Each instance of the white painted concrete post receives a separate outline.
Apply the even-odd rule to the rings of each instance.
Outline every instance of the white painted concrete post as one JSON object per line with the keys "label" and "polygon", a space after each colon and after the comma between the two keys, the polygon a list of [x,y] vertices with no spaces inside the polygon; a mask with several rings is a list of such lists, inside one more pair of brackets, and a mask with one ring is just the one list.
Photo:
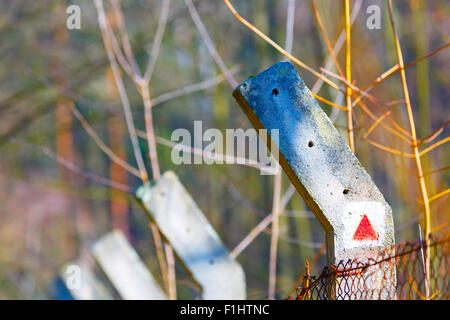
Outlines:
{"label": "white painted concrete post", "polygon": [[152,186],[142,186],[137,190],[136,195],[141,202],[149,216],[157,225],[163,236],[168,240],[188,272],[192,275],[194,280],[202,287],[202,298],[207,300],[214,299],[224,300],[233,299],[241,300],[246,298],[245,275],[240,264],[230,257],[228,249],[224,245],[216,232],[173,172],[167,171]]}
{"label": "white painted concrete post", "polygon": [[97,241],[95,243],[92,248],[92,253],[100,266],[120,295],[125,300],[166,300],[167,298],[165,294],[150,272],[143,263],[137,253],[120,230],[116,230],[107,234]]}
{"label": "white painted concrete post", "polygon": [[108,290],[107,288],[96,275],[93,266],[85,258],[81,257],[64,265],[60,273],[62,279],[72,297],[76,300],[113,300],[113,295]]}
{"label": "white painted concrete post", "polygon": [[[322,225],[326,232],[327,255],[329,264],[338,263],[342,260],[355,259],[366,263],[370,258],[375,259],[379,251],[390,247],[395,243],[393,219],[391,209],[374,183],[321,108],[290,62],[280,62],[254,77],[250,78],[235,89],[233,95],[256,129],[279,130],[279,145],[272,152],[279,161],[284,171]],[[387,263],[371,276],[371,286],[380,292],[374,299],[395,296],[395,271],[392,265]],[[383,270],[394,276],[388,279],[383,279]],[[268,140],[269,149],[271,144]]]}

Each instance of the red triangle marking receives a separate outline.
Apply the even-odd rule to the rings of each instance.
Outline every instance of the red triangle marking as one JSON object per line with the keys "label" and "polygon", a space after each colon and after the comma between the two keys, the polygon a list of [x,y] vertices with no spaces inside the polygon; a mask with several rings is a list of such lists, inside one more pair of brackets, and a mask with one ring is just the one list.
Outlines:
{"label": "red triangle marking", "polygon": [[353,237],[353,240],[363,241],[364,240],[377,240],[379,239],[379,235],[377,233],[374,229],[367,216],[365,215],[364,214],[360,222]]}

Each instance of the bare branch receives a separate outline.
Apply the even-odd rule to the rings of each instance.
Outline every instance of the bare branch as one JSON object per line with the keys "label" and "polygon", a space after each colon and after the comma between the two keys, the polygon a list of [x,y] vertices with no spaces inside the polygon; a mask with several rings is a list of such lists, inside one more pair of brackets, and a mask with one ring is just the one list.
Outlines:
{"label": "bare branch", "polygon": [[[207,89],[216,85],[222,82],[226,77],[224,73],[222,73],[214,77],[198,83],[188,85],[182,88],[177,89],[160,95],[152,99],[152,108],[159,104],[188,94]],[[228,70],[231,74],[235,74],[236,72],[240,70],[240,66],[236,66]]]}
{"label": "bare branch", "polygon": [[[302,68],[306,70],[332,87],[337,90],[341,90],[338,85],[310,67],[303,62],[293,56],[262,32],[249,22],[242,17],[235,9],[228,0],[223,0],[229,9],[240,22],[255,33],[264,40],[281,53],[288,58],[293,62]],[[184,0],[187,1],[192,1],[190,0]]]}
{"label": "bare branch", "polygon": [[151,79],[156,63],[159,54],[161,43],[167,22],[168,15],[170,6],[170,0],[164,0],[161,11],[157,29],[154,41],[152,47],[150,58],[144,76],[144,81],[148,83]]}
{"label": "bare branch", "polygon": [[[233,156],[224,154],[217,153],[207,152],[203,150],[184,145],[181,145],[169,140],[156,136],[156,142],[161,144],[175,149],[181,151],[189,153],[196,155],[202,156],[209,159],[214,160],[222,161],[228,164],[240,164],[255,168],[263,171],[268,174],[274,174],[278,170],[271,167],[266,166],[255,160],[238,157]],[[138,136],[142,138],[147,139],[146,133],[142,131],[137,131]]]}
{"label": "bare branch", "polygon": [[120,35],[122,42],[123,47],[129,63],[132,67],[133,73],[137,78],[141,78],[142,76],[133,54],[129,38],[126,29],[125,22],[121,8],[118,0],[109,0],[112,5]]}
{"label": "bare branch", "polygon": [[[425,252],[425,271],[426,275],[425,284],[429,283],[430,265],[430,250],[428,245],[431,225],[431,215],[428,192],[423,174],[422,163],[420,158],[421,156],[417,143],[416,131],[414,119],[405,72],[403,56],[398,35],[395,24],[392,1],[388,0],[388,9],[395,45],[400,71],[403,94],[405,101],[411,135],[412,145],[412,149],[416,166],[417,175],[419,178],[419,187],[424,204],[425,236],[426,249]],[[426,297],[429,297],[429,288],[426,284]]]}
{"label": "bare branch", "polygon": [[85,130],[95,143],[109,158],[112,161],[123,168],[130,173],[140,178],[140,171],[130,165],[124,160],[114,153],[101,139],[83,116],[76,107],[72,103],[71,110],[74,115],[79,121],[82,125]]}
{"label": "bare branch", "polygon": [[280,206],[281,184],[281,170],[279,170],[275,176],[274,179],[273,204],[272,202],[272,228],[271,241],[269,263],[269,274],[268,299],[275,299],[276,281],[276,272],[278,244],[279,232],[279,222]]}
{"label": "bare branch", "polygon": [[156,143],[155,138],[153,120],[152,112],[151,107],[152,109],[152,103],[150,99],[150,95],[148,85],[147,83],[143,83],[140,87],[140,93],[142,97],[144,103],[145,121],[147,140],[149,148],[149,156],[151,164],[152,176],[153,180],[158,180],[160,176],[160,170],[157,155]]}
{"label": "bare branch", "polygon": [[110,180],[97,174],[80,168],[71,162],[64,158],[58,155],[53,151],[47,147],[36,146],[22,140],[15,138],[11,138],[10,142],[20,145],[22,147],[29,149],[33,149],[39,151],[48,157],[56,161],[61,165],[66,168],[82,176],[91,180],[123,192],[130,193],[131,191],[129,187],[120,183]]}
{"label": "bare branch", "polygon": [[263,230],[269,226],[272,221],[272,214],[270,214],[264,218],[257,226],[253,228],[249,234],[234,248],[230,254],[230,256],[234,259],[260,234]]}
{"label": "bare branch", "polygon": [[193,0],[185,0],[186,5],[197,28],[201,36],[211,55],[219,67],[222,73],[224,73],[230,86],[233,88],[237,87],[238,83],[231,73],[228,70],[223,60],[219,54],[203,23],[192,1]]}
{"label": "bare branch", "polygon": [[[362,0],[355,0],[350,16],[351,24],[352,26],[356,19],[362,6]],[[337,40],[333,48],[333,52],[337,55],[341,49],[345,41],[346,36],[345,32],[345,28],[344,28],[339,35]],[[319,92],[323,84],[323,80],[319,78],[316,81],[312,87],[311,91],[315,93]],[[323,68],[327,70],[331,70],[333,63],[333,59],[330,55],[326,61],[325,65]]]}
{"label": "bare branch", "polygon": [[127,125],[133,149],[140,173],[141,178],[144,182],[148,182],[148,176],[137,138],[130,105],[126,91],[120,73],[112,48],[109,37],[107,35],[107,28],[105,12],[103,6],[102,0],[94,0],[97,9],[99,26],[102,32],[103,40],[110,64],[113,71],[114,78],[118,89],[125,115]]}
{"label": "bare branch", "polygon": [[295,1],[297,0],[288,0],[287,20],[286,21],[286,35],[285,48],[288,53],[292,53],[293,42],[294,32],[294,28],[295,8]]}

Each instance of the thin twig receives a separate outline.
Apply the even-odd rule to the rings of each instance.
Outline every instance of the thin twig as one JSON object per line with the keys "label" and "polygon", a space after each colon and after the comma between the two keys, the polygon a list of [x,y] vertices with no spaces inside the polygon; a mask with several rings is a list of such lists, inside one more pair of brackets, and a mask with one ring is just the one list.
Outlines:
{"label": "thin twig", "polygon": [[164,254],[162,244],[163,243],[161,237],[159,230],[155,222],[151,222],[150,221],[149,226],[152,232],[154,242],[157,256],[161,273],[163,280],[164,287],[166,292],[170,292],[169,283],[168,268]]}
{"label": "thin twig", "polygon": [[446,221],[446,222],[430,230],[430,233],[433,233],[447,226],[448,225],[448,221]]}
{"label": "thin twig", "polygon": [[346,111],[349,110],[345,107],[334,103],[322,97],[317,95],[317,94],[311,92],[314,97],[318,100],[323,102],[329,105],[338,109],[344,110]]}
{"label": "thin twig", "polygon": [[149,149],[149,158],[151,163],[152,175],[153,180],[158,180],[160,176],[160,170],[158,161],[157,156],[156,143],[154,131],[152,111],[152,103],[150,97],[149,88],[147,84],[142,84],[140,87],[140,93],[142,97],[144,104],[144,113],[146,132]]}
{"label": "thin twig", "polygon": [[53,151],[47,147],[36,146],[22,140],[15,138],[11,138],[9,142],[15,143],[25,148],[30,149],[34,149],[40,151],[41,153],[54,160],[64,167],[82,176],[91,180],[123,192],[130,193],[131,191],[129,187],[118,182],[113,181],[94,173],[80,168],[71,162],[64,158],[58,155]]}
{"label": "thin twig", "polygon": [[[152,108],[162,103],[188,95],[192,93],[208,89],[224,81],[225,77],[223,73],[216,76],[197,83],[187,85],[183,87],[158,95],[152,99]],[[106,105],[85,98],[76,93],[70,88],[66,87],[62,87],[44,78],[40,78],[31,73],[27,75],[33,78],[33,79],[42,83],[48,87],[57,91],[62,95],[81,104],[93,106],[93,107],[105,110],[112,114],[123,116],[123,112],[117,110],[115,106],[119,106],[114,103]],[[233,74],[237,73],[242,68],[238,65],[228,70]]]}
{"label": "thin twig", "polygon": [[444,196],[450,193],[450,188],[447,189],[429,198],[429,202],[431,203],[431,202],[440,198],[443,196]]}
{"label": "thin twig", "polygon": [[388,147],[385,146],[373,141],[366,138],[363,138],[363,140],[376,147],[380,149],[391,153],[409,158],[413,158],[415,157],[414,154],[408,153],[395,149]]}
{"label": "thin twig", "polygon": [[[198,83],[192,84],[186,86],[157,96],[152,99],[152,108],[162,103],[188,94],[207,89],[216,85],[222,82],[226,77],[224,72],[214,77]],[[240,70],[240,66],[236,66],[227,70],[233,75]]]}
{"label": "thin twig", "polygon": [[332,59],[337,70],[342,77],[344,76],[344,75],[341,68],[336,56],[334,53],[333,48],[329,39],[326,33],[316,5],[315,1],[312,2],[313,8],[313,12],[314,10],[316,20],[319,26],[319,28],[327,46],[329,54]]}
{"label": "thin twig", "polygon": [[294,33],[294,28],[295,8],[295,1],[297,0],[288,0],[288,6],[286,24],[286,34],[285,47],[286,51],[290,53],[292,52]]}
{"label": "thin twig", "polygon": [[156,65],[157,58],[158,58],[162,40],[166,25],[170,6],[170,0],[164,0],[159,18],[158,25],[149,60],[146,71],[144,75],[144,82],[149,83],[152,77],[153,72]]}
{"label": "thin twig", "polygon": [[419,145],[431,142],[432,141],[440,135],[444,130],[446,126],[450,124],[450,121],[447,121],[437,129],[426,137],[424,138],[419,141],[418,142]]}
{"label": "thin twig", "polygon": [[282,212],[283,211],[289,201],[294,193],[295,193],[295,188],[291,183],[288,188],[282,197],[280,201],[280,207],[282,208]]}
{"label": "thin twig", "polygon": [[441,145],[445,143],[450,141],[450,137],[447,137],[435,143],[429,147],[421,151],[420,151],[419,155],[422,156],[436,148]]}
{"label": "thin twig", "polygon": [[148,181],[148,176],[137,138],[130,105],[123,81],[112,49],[110,40],[107,34],[106,18],[102,0],[94,0],[98,14],[98,20],[107,54],[121,100],[131,141],[134,153],[139,170],[141,178],[144,183]]}
{"label": "thin twig", "polygon": [[432,170],[424,173],[423,175],[424,177],[429,175],[444,171],[448,170],[449,168],[450,170],[450,166],[448,166],[438,169]]}
{"label": "thin twig", "polygon": [[119,1],[117,0],[109,0],[112,5],[120,35],[122,42],[123,47],[129,63],[133,70],[134,74],[140,78],[141,74],[138,66],[133,54],[128,34],[126,30],[125,22]]}
{"label": "thin twig", "polygon": [[280,169],[276,175],[275,174],[274,181],[273,201],[272,206],[272,224],[271,241],[269,259],[269,275],[268,298],[271,299],[275,299],[276,281],[277,252],[278,247],[279,229],[280,200],[281,190],[281,171]]}
{"label": "thin twig", "polygon": [[364,139],[368,137],[369,135],[383,119],[387,116],[391,114],[391,112],[390,110],[388,111],[375,121],[372,125],[363,136],[362,139]]}
{"label": "thin twig", "polygon": [[71,110],[74,115],[79,121],[85,130],[92,139],[97,146],[109,157],[109,159],[130,173],[140,178],[140,174],[139,170],[134,167],[130,165],[124,160],[114,153],[101,139],[87,121],[75,106],[76,105],[71,104]]}
{"label": "thin twig", "polygon": [[[333,48],[333,52],[337,55],[341,49],[345,42],[346,35],[345,30],[345,25],[343,29],[337,39]],[[354,3],[351,13],[350,17],[351,21],[352,26],[357,17],[362,6],[362,0],[355,0]],[[311,91],[315,93],[319,92],[323,84],[323,82],[321,79],[317,79],[313,86]],[[333,64],[333,60],[331,56],[329,56],[326,61],[324,65],[323,69],[329,70],[332,66]]]}
{"label": "thin twig", "polygon": [[[398,131],[399,127],[395,127],[397,128],[397,130],[391,127],[384,123],[384,121],[380,121],[380,125],[382,126],[389,132],[408,143],[410,145],[412,144],[411,140],[407,137],[402,134],[404,132]],[[359,104],[362,110],[371,118],[376,122],[379,119],[376,115],[372,113],[368,107],[361,101],[359,101]],[[389,115],[386,117],[390,119]]]}
{"label": "thin twig", "polygon": [[384,104],[388,104],[386,103],[381,101],[368,93],[363,91],[359,88],[349,81],[348,81],[346,77],[341,76],[331,71],[327,70],[323,68],[319,68],[323,73],[328,75],[336,79],[341,81],[345,86],[345,88],[344,93],[348,88],[349,90],[354,91],[356,91],[351,94],[354,95],[357,93],[360,93],[370,101],[375,104],[379,102],[381,102]]}
{"label": "thin twig", "polygon": [[[400,68],[398,64],[396,64],[386,71],[384,72],[371,83],[360,89],[363,91],[369,90],[371,88],[382,82],[388,78],[400,72]],[[405,65],[403,69],[407,69],[412,66],[423,60],[428,58],[436,54],[442,50],[449,47],[450,43],[448,43],[431,52],[426,55],[419,58]]]}
{"label": "thin twig", "polygon": [[111,42],[111,46],[113,50],[117,60],[119,64],[122,68],[130,77],[135,80],[139,80],[139,78],[134,79],[136,76],[136,74],[127,59],[123,53],[118,41],[112,29],[109,25],[108,21],[106,21],[106,28],[107,34]]}
{"label": "thin twig", "polygon": [[427,274],[427,270],[425,266],[425,262],[424,255],[423,247],[422,232],[421,228],[420,223],[418,223],[419,233],[420,246],[421,258],[422,266],[424,274],[424,283],[426,295],[426,300],[428,300],[429,286],[428,278]]}
{"label": "thin twig", "polygon": [[272,221],[272,214],[270,214],[264,218],[258,225],[254,227],[246,237],[234,248],[230,254],[230,256],[234,259],[246,248],[247,248],[249,244],[253,242],[253,241],[263,230],[269,226]]}
{"label": "thin twig", "polygon": [[219,54],[202,21],[192,1],[193,0],[185,0],[186,5],[195,24],[208,50],[213,58],[220,69],[222,73],[224,73],[230,86],[233,88],[237,87],[238,83],[231,73],[228,70],[223,60]]}
{"label": "thin twig", "polygon": [[[215,160],[229,164],[239,164],[244,165],[261,170],[267,174],[275,174],[277,169],[263,164],[255,160],[239,157],[234,156],[225,154],[215,153],[192,147],[174,142],[158,136],[156,136],[156,142],[163,145],[170,147],[177,150],[196,155],[198,155],[211,160]],[[142,138],[147,139],[146,133],[142,131],[137,131],[138,136]]]}
{"label": "thin twig", "polygon": [[230,181],[226,180],[225,183],[227,189],[234,199],[239,202],[246,208],[251,212],[258,216],[263,216],[267,213],[263,211],[258,208],[250,201],[240,194],[240,193],[235,185]]}
{"label": "thin twig", "polygon": [[280,239],[289,243],[294,244],[301,246],[310,248],[314,249],[318,249],[322,247],[323,243],[319,242],[314,242],[306,241],[298,239],[280,235]]}
{"label": "thin twig", "polygon": [[411,276],[409,272],[408,275],[408,280],[411,286],[418,296],[423,300],[427,300],[427,298],[421,294],[416,285],[414,282],[414,281]]}

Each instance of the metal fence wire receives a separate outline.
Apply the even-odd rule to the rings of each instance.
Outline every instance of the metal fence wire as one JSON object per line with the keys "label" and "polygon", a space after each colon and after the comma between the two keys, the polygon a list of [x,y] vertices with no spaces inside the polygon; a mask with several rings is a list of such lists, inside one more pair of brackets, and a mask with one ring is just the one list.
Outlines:
{"label": "metal fence wire", "polygon": [[[341,261],[336,265],[325,267],[319,276],[312,276],[306,273],[303,277],[303,282],[288,299],[305,300],[376,300],[380,299],[399,300],[432,299],[449,300],[449,259],[448,255],[450,238],[448,234],[440,239],[432,237],[429,242],[430,259],[429,278],[425,273],[424,256],[426,249],[425,242],[416,241],[404,243],[379,253],[377,259],[370,259],[367,263],[362,263],[355,260]],[[373,286],[374,277],[381,281],[381,285]],[[396,284],[393,286],[388,282],[396,280]],[[395,288],[395,291],[388,288]]]}

